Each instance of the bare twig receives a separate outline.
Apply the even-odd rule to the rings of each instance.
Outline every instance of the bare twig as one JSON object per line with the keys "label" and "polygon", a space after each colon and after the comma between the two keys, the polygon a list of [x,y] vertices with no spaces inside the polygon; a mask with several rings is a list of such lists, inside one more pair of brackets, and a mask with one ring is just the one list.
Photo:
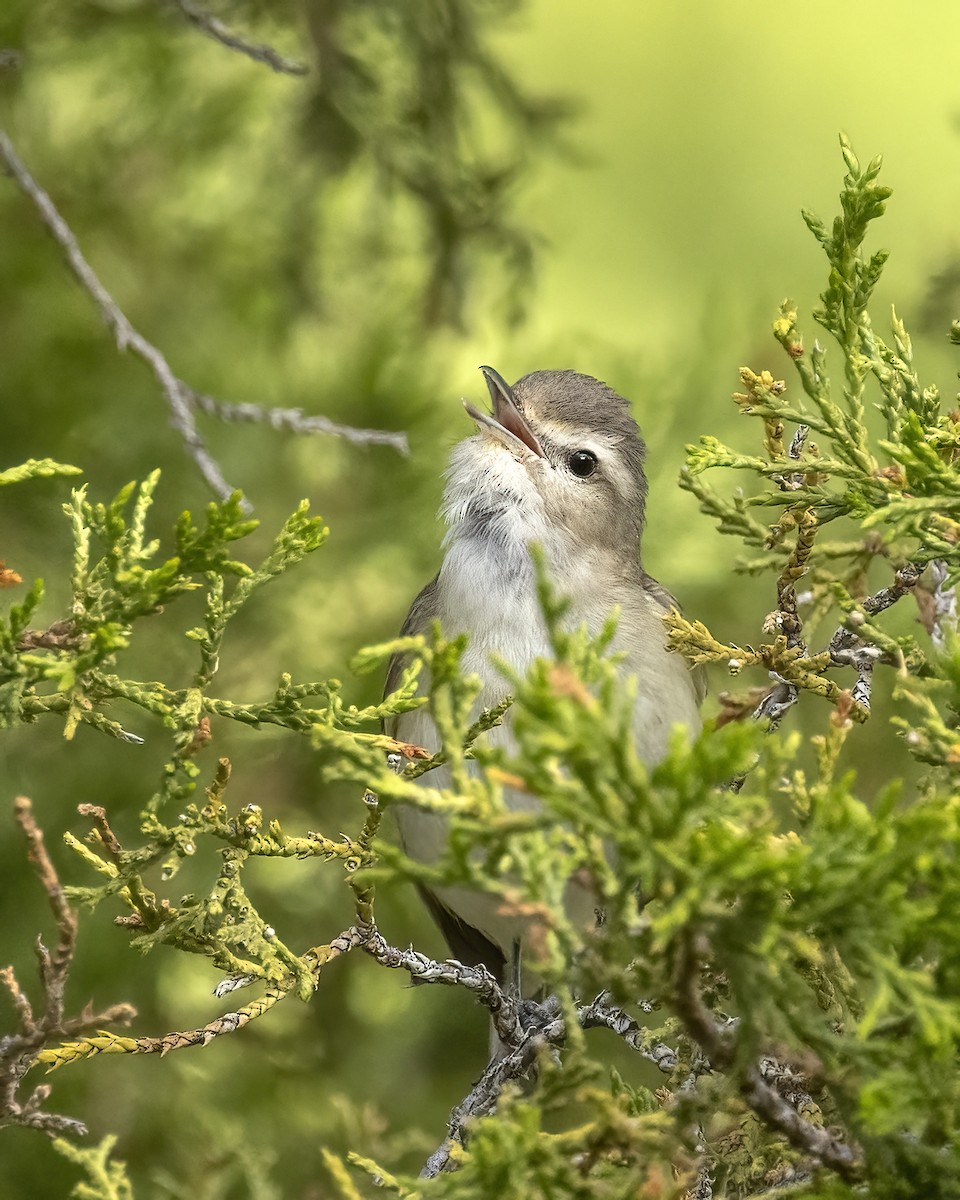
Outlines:
{"label": "bare twig", "polygon": [[[448,1120],[448,1135],[422,1168],[421,1177],[433,1178],[451,1167],[457,1147],[465,1144],[468,1121],[494,1112],[506,1083],[527,1077],[543,1049],[562,1045],[566,1037],[566,1027],[557,998],[552,996],[538,1006],[528,1003],[523,1006],[521,1035],[508,1054],[493,1059],[465,1099],[453,1109]],[[583,1028],[607,1027],[620,1036],[629,1045],[668,1074],[677,1064],[677,1054],[662,1044],[648,1044],[638,1023],[624,1012],[606,1003],[604,995],[600,995],[590,1004],[577,1008],[578,1021]]]}
{"label": "bare twig", "polygon": [[[357,883],[357,909],[362,918],[342,936],[369,954],[382,966],[406,971],[417,983],[467,987],[490,1012],[496,1032],[507,1053],[495,1057],[466,1098],[454,1108],[448,1120],[448,1136],[431,1156],[420,1174],[431,1178],[449,1167],[455,1146],[464,1144],[467,1121],[493,1111],[507,1081],[526,1077],[542,1047],[562,1045],[567,1033],[557,997],[550,997],[542,1004],[520,1001],[507,989],[500,986],[485,966],[468,966],[455,960],[435,961],[410,948],[404,951],[387,943],[374,923],[372,889]],[[646,1037],[641,1026],[629,1015],[607,1003],[603,994],[590,1003],[577,1009],[578,1022],[585,1029],[603,1026],[612,1030],[629,1045],[668,1074],[675,1066],[678,1058],[673,1050]],[[376,830],[380,814],[376,796],[368,791],[364,798],[370,809],[365,829]]]}
{"label": "bare twig", "polygon": [[[834,633],[826,648],[832,666],[855,668],[858,677],[851,694],[853,701],[863,712],[870,709],[873,671],[877,662],[884,660],[883,652],[847,626],[841,626]],[[874,616],[888,609],[917,586],[921,572],[915,563],[907,562],[897,570],[893,583],[860,601],[859,608],[869,616]],[[775,675],[775,684],[763,697],[752,713],[753,720],[766,721],[770,732],[775,731],[788,711],[799,700],[800,688]],[[802,628],[796,606],[795,579],[787,579],[788,568],[778,581],[778,598],[781,608],[771,616],[786,633],[789,645],[802,647]],[[740,792],[746,780],[746,775],[736,776],[728,786],[731,791]]]}
{"label": "bare twig", "polygon": [[386,943],[379,931],[374,928],[361,947],[382,966],[404,970],[417,982],[461,986],[471,991],[490,1012],[498,1036],[507,1046],[516,1047],[524,1040],[516,999],[501,987],[484,966],[470,967],[453,960],[440,961],[432,960],[412,949],[401,950]]}
{"label": "bare twig", "polygon": [[307,65],[284,57],[270,45],[250,42],[230,29],[216,17],[190,0],[173,0],[176,6],[190,23],[226,47],[270,67],[275,72],[302,77],[310,72]]}
{"label": "bare twig", "polygon": [[[763,721],[767,723],[767,733],[775,732],[791,707],[799,700],[800,689],[771,671],[771,676],[775,681],[774,685],[762,698],[753,710],[752,719],[759,722]],[[726,786],[727,790],[738,794],[742,789],[750,772],[759,760],[758,755],[748,771],[734,777]]]}
{"label": "bare twig", "polygon": [[807,1089],[805,1076],[786,1063],[768,1055],[760,1058],[758,1067],[764,1080],[776,1088],[779,1094],[797,1110],[814,1106],[814,1100]]}
{"label": "bare twig", "polygon": [[602,1027],[609,1029],[622,1039],[633,1049],[653,1063],[664,1073],[669,1073],[676,1067],[678,1060],[676,1051],[663,1043],[653,1043],[646,1037],[643,1027],[632,1017],[621,1009],[606,1003],[606,994],[601,994],[589,1005],[581,1006],[577,1011],[578,1021],[583,1029]]}
{"label": "bare twig", "polygon": [[[504,1052],[496,1053],[473,1090],[450,1113],[447,1136],[423,1167],[420,1176],[431,1179],[450,1167],[456,1147],[464,1145],[468,1120],[493,1112],[507,1081],[526,1077],[543,1047],[561,1045],[567,1033],[558,998],[551,996],[542,1004],[521,1000],[508,989],[501,986],[484,965],[468,966],[455,960],[435,961],[410,948],[404,951],[388,944],[377,929],[374,914],[374,889],[370,883],[354,876],[350,881],[355,897],[356,923],[351,931],[364,951],[385,967],[405,970],[415,982],[467,987],[490,1012],[494,1027]],[[616,1032],[633,1048],[669,1073],[677,1062],[675,1053],[645,1037],[638,1023],[622,1011],[607,1005],[603,994],[592,1003],[577,1010],[577,1018],[583,1029],[602,1025]],[[369,790],[363,796],[368,810],[359,843],[368,848],[379,828],[382,815],[377,795]]]}
{"label": "bare twig", "polygon": [[[777,597],[778,609],[767,618],[764,628],[770,625],[786,635],[788,647],[806,653],[802,621],[799,615],[796,585],[806,572],[817,531],[817,521],[813,509],[807,508],[800,513],[797,523],[797,539],[794,548],[777,581]],[[779,676],[774,676],[776,683],[754,710],[752,719],[767,722],[768,732],[775,732],[788,711],[799,699],[800,689]],[[802,451],[809,428],[802,425],[797,428],[788,451],[790,459],[798,459]],[[729,791],[740,792],[747,777],[742,774],[730,782]],[[789,476],[792,485],[801,486],[804,477],[802,473]]]}
{"label": "bare twig", "polygon": [[47,853],[42,832],[34,819],[30,800],[21,796],[14,801],[14,815],[28,843],[28,859],[45,891],[57,924],[58,939],[55,951],[51,954],[41,940],[37,938],[37,951],[46,1009],[41,1025],[58,1028],[63,1024],[65,986],[75,947],[77,927],[77,918],[67,901],[55,869]]}
{"label": "bare twig", "polygon": [[956,632],[958,619],[956,588],[952,586],[947,587],[946,582],[948,575],[947,565],[942,559],[936,559],[929,565],[934,582],[933,601],[933,617],[931,634],[935,646],[941,651],[944,647],[947,634]]}
{"label": "bare twig", "polygon": [[729,1024],[721,1025],[704,1003],[700,990],[701,959],[708,947],[692,933],[687,933],[681,940],[674,976],[675,1003],[677,1013],[691,1037],[697,1042],[704,1052],[712,1068],[719,1070],[728,1069],[735,1059],[735,1043]]}
{"label": "bare twig", "polygon": [[222,1014],[202,1027],[177,1031],[161,1036],[121,1037],[104,1031],[73,1045],[66,1043],[39,1056],[52,1070],[71,1061],[75,1057],[89,1058],[101,1053],[132,1053],[165,1055],[171,1051],[193,1046],[205,1046],[221,1035],[235,1032],[272,1009],[281,1000],[290,993],[286,990],[275,987],[267,989],[263,995],[240,1009]]}
{"label": "bare twig", "polygon": [[17,649],[23,651],[31,651],[39,649],[76,649],[84,643],[84,635],[79,632],[72,618],[57,620],[45,630],[29,629],[24,630],[17,640]]}
{"label": "bare twig", "polygon": [[[804,486],[805,478],[804,472],[798,471],[786,475],[778,473],[770,475],[771,481],[777,484],[781,491],[798,491]],[[790,459],[797,461],[801,456],[809,431],[809,426],[800,424],[796,429],[787,452]]]}
{"label": "bare twig", "polygon": [[[29,1038],[34,1036],[37,1030],[37,1025],[29,999],[22,990],[11,966],[0,969],[0,981],[10,994],[11,1001],[18,1019],[22,1035]],[[10,1041],[7,1037],[0,1044],[0,1056]]]}
{"label": "bare twig", "polygon": [[[860,609],[870,616],[875,616],[889,608],[916,587],[921,575],[920,568],[908,561],[896,572],[893,584],[883,588],[859,602]],[[843,655],[847,652],[856,652],[868,647],[869,643],[865,642],[855,630],[843,626],[834,633],[827,647],[832,660],[839,665],[856,665],[855,661]]]}
{"label": "bare twig", "polygon": [[20,1084],[47,1044],[111,1024],[126,1024],[134,1017],[133,1007],[121,1003],[96,1014],[88,1005],[77,1017],[65,1018],[64,992],[74,952],[77,924],[74,912],[70,909],[57,873],[47,853],[42,832],[35,820],[29,800],[20,796],[15,802],[15,818],[26,838],[28,859],[45,890],[57,924],[58,936],[56,949],[51,953],[38,937],[37,943],[43,1007],[37,1015],[10,966],[0,969],[0,982],[10,995],[19,1028],[17,1032],[0,1038],[0,1125],[18,1125],[38,1129],[51,1135],[66,1133],[81,1135],[87,1131],[82,1122],[70,1117],[45,1111],[41,1107],[50,1096],[49,1085],[39,1085],[24,1101],[17,1098]]}
{"label": "bare twig", "polygon": [[[34,179],[17,154],[8,136],[0,129],[0,159],[23,193],[31,200],[42,222],[64,253],[69,267],[85,291],[90,295],[113,334],[117,347],[121,352],[129,349],[150,367],[168,403],[172,422],[208,485],[223,500],[236,490],[226,481],[218,463],[210,453],[196,425],[195,407],[227,419],[254,420],[253,410],[260,410],[269,421],[269,410],[254,405],[224,406],[207,396],[201,396],[176,376],[163,353],[134,328],[84,257],[76,238],[47,193]],[[327,429],[320,419],[302,432],[325,432],[363,442],[383,441],[405,454],[407,447],[403,434],[385,434],[376,438],[376,431],[356,430],[331,422]],[[281,410],[276,426],[298,431],[291,415],[295,410]],[[232,417],[226,418],[226,413],[232,410]]]}
{"label": "bare twig", "polygon": [[827,1129],[809,1122],[763,1078],[760,1067],[755,1064],[747,1069],[741,1092],[747,1104],[766,1124],[786,1137],[792,1146],[833,1170],[847,1182],[857,1179],[862,1165],[859,1155],[852,1147],[832,1135]]}
{"label": "bare twig", "polygon": [[896,573],[893,584],[864,599],[861,605],[865,611],[871,615],[875,615],[887,609],[915,588],[920,578],[921,573],[920,568],[913,563],[907,561]]}
{"label": "bare twig", "polygon": [[[453,960],[441,962],[432,960],[410,948],[405,951],[389,945],[378,931],[374,915],[374,888],[368,883],[354,875],[349,881],[355,897],[356,922],[352,930],[363,949],[381,965],[391,968],[405,970],[415,982],[462,986],[470,990],[489,1011],[497,1033],[503,1043],[512,1048],[520,1043],[523,1034],[517,1000],[498,984],[491,973],[482,965],[468,966]],[[368,789],[362,796],[368,811],[357,843],[365,850],[369,849],[380,828],[382,813],[378,796]],[[402,758],[394,755],[395,761],[388,760],[396,771],[402,769]]]}
{"label": "bare twig", "polygon": [[[455,1147],[465,1145],[467,1121],[493,1112],[508,1081],[525,1078],[544,1047],[560,1047],[565,1040],[567,1031],[557,998],[552,996],[541,1004],[526,1003],[521,1005],[519,1035],[509,1042],[498,1027],[501,1038],[510,1046],[510,1052],[491,1061],[478,1082],[463,1101],[453,1109],[448,1120],[448,1135],[427,1161],[421,1172],[422,1177],[434,1177],[451,1166]],[[651,1042],[635,1019],[607,1002],[603,993],[590,1004],[577,1007],[577,1022],[585,1029],[603,1027],[612,1030],[633,1049],[654,1063],[665,1073],[671,1072],[677,1064],[677,1053],[661,1043]],[[448,963],[432,965],[435,971],[452,966],[469,973],[472,969]],[[428,977],[425,981],[442,982],[447,980]]]}
{"label": "bare twig", "polygon": [[800,692],[798,687],[776,676],[777,681],[774,686],[764,697],[753,713],[753,720],[768,720],[771,733],[779,726],[790,707],[798,700]]}
{"label": "bare twig", "polygon": [[489,1114],[495,1109],[504,1087],[509,1081],[526,1076],[544,1047],[562,1042],[565,1035],[565,1026],[562,1018],[556,1014],[559,1006],[549,1000],[541,1007],[543,1019],[528,1030],[518,1047],[509,1054],[490,1063],[477,1083],[463,1101],[453,1109],[448,1120],[448,1136],[427,1161],[420,1173],[422,1178],[434,1178],[450,1166],[455,1147],[464,1144],[466,1126],[469,1120]]}
{"label": "bare twig", "polygon": [[335,422],[323,415],[306,413],[300,409],[263,406],[252,403],[238,403],[223,401],[209,395],[190,392],[191,402],[200,410],[225,422],[264,424],[277,431],[285,431],[300,435],[319,435],[338,436],[356,444],[381,444],[390,446],[403,455],[409,454],[408,440],[405,433],[353,427]]}
{"label": "bare twig", "polygon": [[108,822],[104,807],[86,803],[77,806],[78,815],[92,818],[100,844],[115,864],[121,865],[122,847]]}
{"label": "bare twig", "polygon": [[65,254],[68,265],[84,289],[92,297],[113,335],[120,352],[129,349],[150,366],[168,402],[172,421],[209,486],[223,500],[235,490],[226,481],[219,466],[209,453],[197,429],[184,384],[176,377],[163,354],[135,329],[110,295],[84,257],[73,233],[59,213],[49,195],[35,181],[17,154],[10,139],[0,129],[0,158],[20,188],[33,203],[43,223]]}
{"label": "bare twig", "polygon": [[713,1200],[713,1178],[708,1166],[704,1165],[698,1170],[695,1183],[692,1189],[688,1190],[683,1200]]}
{"label": "bare twig", "polygon": [[[516,1003],[503,991],[485,968],[465,966],[455,961],[437,962],[412,950],[403,951],[389,945],[374,926],[358,924],[350,927],[328,944],[314,948],[304,955],[315,979],[327,962],[360,947],[383,965],[404,970],[420,982],[463,986],[471,990],[492,1013],[500,1035],[517,1046],[524,1045],[529,1033],[520,1026]],[[161,1054],[193,1046],[206,1046],[217,1037],[236,1032],[268,1012],[291,992],[289,984],[268,987],[262,996],[241,1008],[221,1015],[201,1027],[173,1032],[160,1036],[120,1037],[107,1032],[73,1045],[64,1045],[43,1054],[41,1059],[53,1068],[77,1059],[113,1053]],[[254,975],[227,977],[213,991],[220,997],[259,980]],[[109,850],[116,842],[101,809],[87,805],[90,814],[101,819],[98,825],[101,839]]]}
{"label": "bare twig", "polygon": [[[857,680],[852,690],[853,701],[862,709],[869,710],[871,702],[871,687],[873,671],[877,662],[886,660],[882,650],[858,634],[855,630],[842,625],[833,635],[827,648],[832,664],[839,666],[852,666],[857,672]],[[920,568],[908,561],[897,570],[893,583],[859,602],[859,608],[851,617],[860,610],[870,616],[874,616],[889,608],[916,587],[921,575]]]}

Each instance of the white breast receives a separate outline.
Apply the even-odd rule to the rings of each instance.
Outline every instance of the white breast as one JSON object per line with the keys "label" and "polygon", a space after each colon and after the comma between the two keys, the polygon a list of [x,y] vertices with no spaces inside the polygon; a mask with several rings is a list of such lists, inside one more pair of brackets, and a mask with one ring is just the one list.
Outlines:
{"label": "white breast", "polygon": [[[510,688],[490,659],[495,655],[523,674],[537,657],[549,657],[550,649],[537,599],[532,567],[524,545],[513,555],[488,539],[460,538],[450,544],[437,582],[437,614],[448,636],[467,631],[471,637],[463,661],[464,670],[479,676],[484,686],[476,704],[476,713],[499,702]],[[613,651],[626,652],[621,671],[638,679],[634,732],[639,755],[651,764],[663,757],[672,728],[680,723],[695,733],[700,724],[694,685],[683,661],[666,650],[661,606],[635,582],[625,582],[600,595],[596,590],[597,564],[586,563],[569,568],[560,584],[573,603],[567,621],[575,626],[585,623],[596,634],[616,604],[622,611]],[[523,936],[523,922],[498,911],[498,897],[464,888],[437,888],[437,894],[443,903],[509,953],[514,940]],[[441,855],[448,832],[444,816],[404,806],[396,811],[405,851],[420,862],[433,862]],[[396,737],[433,750],[438,748],[438,734],[428,710],[420,709],[399,718]],[[489,744],[512,747],[513,741],[509,711],[502,725],[485,735]],[[449,771],[441,767],[423,777],[424,786],[449,787]],[[527,793],[507,792],[506,802],[519,809],[538,803]],[[582,896],[574,905],[586,916],[592,912],[591,900]]]}

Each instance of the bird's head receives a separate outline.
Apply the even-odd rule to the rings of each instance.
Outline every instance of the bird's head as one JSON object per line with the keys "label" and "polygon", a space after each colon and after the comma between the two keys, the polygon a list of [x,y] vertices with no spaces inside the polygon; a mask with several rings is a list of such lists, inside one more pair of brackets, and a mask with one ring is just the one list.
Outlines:
{"label": "bird's head", "polygon": [[465,401],[464,405],[479,431],[456,446],[451,460],[443,512],[450,528],[448,538],[479,536],[502,542],[540,542],[548,551],[565,557],[586,549],[610,553],[639,569],[639,543],[643,525],[647,484],[643,466],[645,446],[626,400],[598,379],[567,370],[533,372],[510,387],[494,369],[482,366],[493,407],[492,416]]}

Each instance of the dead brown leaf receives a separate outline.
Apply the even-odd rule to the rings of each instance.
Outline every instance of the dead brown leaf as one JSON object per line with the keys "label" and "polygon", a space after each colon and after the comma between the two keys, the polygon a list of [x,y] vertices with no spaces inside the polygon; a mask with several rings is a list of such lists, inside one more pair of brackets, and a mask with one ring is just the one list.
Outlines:
{"label": "dead brown leaf", "polygon": [[12,569],[7,567],[3,561],[0,561],[0,588],[7,588],[22,584],[23,580],[19,573]]}

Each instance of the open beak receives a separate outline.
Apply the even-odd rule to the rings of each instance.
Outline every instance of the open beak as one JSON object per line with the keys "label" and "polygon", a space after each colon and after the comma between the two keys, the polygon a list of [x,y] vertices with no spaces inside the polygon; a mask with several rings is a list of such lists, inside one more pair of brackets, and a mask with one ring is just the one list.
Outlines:
{"label": "open beak", "polygon": [[524,458],[532,454],[543,459],[547,458],[538,441],[517,406],[510,387],[498,372],[489,366],[481,366],[493,405],[493,415],[482,412],[468,401],[463,402],[468,415],[481,427],[481,431],[495,438],[515,453],[519,450]]}

